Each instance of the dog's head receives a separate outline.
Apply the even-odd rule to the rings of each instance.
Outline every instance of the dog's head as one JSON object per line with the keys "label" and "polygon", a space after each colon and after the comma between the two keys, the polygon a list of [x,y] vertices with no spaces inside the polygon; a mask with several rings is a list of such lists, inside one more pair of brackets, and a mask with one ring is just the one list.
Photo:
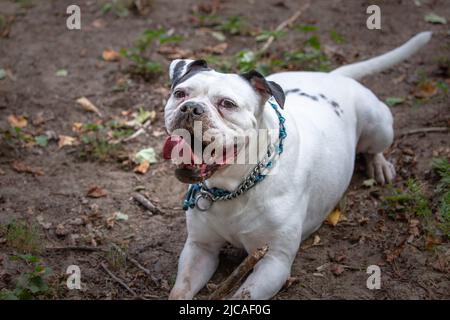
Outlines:
{"label": "dog's head", "polygon": [[164,149],[164,157],[170,160],[180,156],[183,161],[179,161],[175,174],[180,181],[188,183],[200,182],[208,178],[221,168],[232,162],[245,144],[245,140],[240,142],[236,141],[236,137],[243,137],[248,130],[257,130],[260,117],[266,101],[273,95],[279,105],[283,108],[285,97],[282,88],[277,84],[271,81],[267,81],[260,73],[253,71],[243,74],[229,74],[217,72],[209,68],[204,60],[177,59],[170,64],[171,94],[165,107],[165,123],[167,131],[171,136],[166,142]]}

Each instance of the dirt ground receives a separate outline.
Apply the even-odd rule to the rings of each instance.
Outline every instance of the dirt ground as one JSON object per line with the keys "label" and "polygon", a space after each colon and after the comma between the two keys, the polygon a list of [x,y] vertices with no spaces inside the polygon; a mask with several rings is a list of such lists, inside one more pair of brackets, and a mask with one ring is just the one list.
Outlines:
{"label": "dirt ground", "polygon": [[[205,47],[221,44],[205,27],[200,27],[193,13],[203,10],[209,15],[207,2],[154,0],[146,14],[132,12],[120,17],[112,11],[102,14],[105,1],[80,0],[82,29],[69,31],[66,27],[66,8],[75,1],[32,1],[30,6],[21,1],[0,1],[0,13],[8,22],[9,31],[0,38],[0,67],[7,72],[0,84],[0,223],[5,226],[15,221],[27,221],[39,238],[35,255],[54,272],[49,278],[50,293],[37,297],[49,299],[166,299],[175,279],[178,258],[186,237],[185,218],[180,205],[186,186],[177,181],[170,164],[164,162],[160,155],[164,138],[163,110],[169,87],[167,73],[150,81],[129,74],[128,61],[105,61],[101,54],[106,49],[129,48],[144,30],[162,27],[184,37],[177,47],[190,51],[189,55],[201,58]],[[432,245],[423,221],[407,209],[393,217],[382,199],[393,190],[376,186],[366,187],[363,163],[358,161],[355,175],[347,193],[341,219],[335,227],[324,224],[315,235],[303,243],[292,269],[293,283],[277,294],[274,299],[450,299],[449,241],[445,235],[437,234]],[[414,57],[390,70],[364,80],[364,84],[384,100],[391,96],[406,97],[406,102],[391,107],[395,118],[396,142],[387,155],[395,164],[398,175],[392,188],[403,188],[410,177],[419,181],[432,202],[436,178],[431,169],[431,160],[436,157],[450,158],[449,132],[436,132],[402,135],[406,131],[421,128],[450,126],[449,92],[440,87],[422,99],[413,96],[418,82],[425,77],[435,83],[450,83],[449,65],[450,45],[449,24],[430,24],[423,19],[431,11],[450,20],[449,0],[422,0],[420,6],[409,0],[375,1],[382,9],[382,30],[369,30],[365,27],[367,6],[374,1],[315,1],[295,24],[315,25],[323,47],[333,48],[330,59],[333,66],[374,56],[399,45],[420,31],[431,30],[436,33],[430,43]],[[141,108],[156,112],[150,132],[122,145],[121,158],[101,160],[79,156],[83,144],[59,147],[57,139],[42,147],[34,143],[6,138],[11,126],[10,115],[24,116],[28,123],[21,132],[34,137],[47,133],[75,137],[74,123],[92,123],[101,119],[124,118]],[[239,15],[255,30],[272,30],[291,15],[304,1],[277,0],[263,1],[248,0],[240,1],[223,0],[213,9],[222,18]],[[0,235],[0,289],[14,289],[17,277],[31,266],[9,258],[21,250],[20,246],[13,246],[4,231]],[[144,175],[135,173],[127,157],[148,146],[156,150],[159,159]],[[229,274],[246,254],[228,246],[221,254],[221,264],[211,283],[216,285]],[[226,35],[227,49],[216,58],[230,57],[242,49],[257,49],[262,45],[254,40],[254,35]],[[295,49],[303,44],[306,35],[291,28],[287,36],[276,40],[269,50],[270,54]],[[82,290],[68,290],[66,286],[66,270],[69,265],[78,265],[81,271]],[[378,265],[381,269],[381,290],[369,290],[366,286],[368,265]],[[150,215],[131,198],[138,190],[152,201],[163,213]],[[114,242],[150,272],[152,277],[109,247]],[[83,109],[75,100],[84,96],[96,105],[103,117]],[[88,198],[87,191],[95,185],[106,192],[106,197]],[[167,70],[170,58],[153,50],[152,56]],[[104,271],[102,263],[136,293],[128,291]],[[331,29],[337,32],[346,40],[336,45],[330,37]],[[120,221],[113,215],[118,212],[128,215],[128,220]],[[205,287],[197,297],[208,297],[209,291]],[[68,73],[57,77],[58,70]]]}

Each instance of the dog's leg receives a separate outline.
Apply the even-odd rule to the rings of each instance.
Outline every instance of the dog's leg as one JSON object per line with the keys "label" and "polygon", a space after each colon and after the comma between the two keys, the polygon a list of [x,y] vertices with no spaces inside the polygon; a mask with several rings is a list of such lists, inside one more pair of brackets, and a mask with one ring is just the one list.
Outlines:
{"label": "dog's leg", "polygon": [[222,243],[214,242],[207,243],[203,242],[196,242],[188,237],[180,257],[176,282],[170,294],[169,299],[192,299],[195,294],[206,284],[216,270],[219,261],[218,256]]}
{"label": "dog's leg", "polygon": [[365,155],[368,176],[374,179],[381,185],[392,182],[395,177],[395,168],[383,155],[383,151],[387,149],[392,143],[393,139],[393,120],[392,115],[388,107],[374,96],[371,96],[367,105],[358,106],[360,114],[360,119],[362,123],[362,131],[358,143],[357,152],[361,152]]}
{"label": "dog's leg", "polygon": [[275,253],[275,255],[269,248],[269,251],[263,259],[257,263],[253,271],[242,285],[232,297],[232,299],[247,299],[258,300],[269,299],[275,295],[282,287],[285,283],[289,276],[291,267],[292,261],[288,261]]}

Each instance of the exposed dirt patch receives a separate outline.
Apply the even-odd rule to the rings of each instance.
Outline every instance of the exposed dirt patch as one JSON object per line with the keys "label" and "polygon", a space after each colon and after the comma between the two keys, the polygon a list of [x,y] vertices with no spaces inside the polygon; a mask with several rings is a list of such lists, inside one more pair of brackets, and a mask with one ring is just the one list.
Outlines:
{"label": "exposed dirt patch", "polygon": [[[136,174],[125,156],[151,146],[160,154],[163,140],[163,109],[169,83],[166,73],[151,82],[127,74],[127,62],[107,62],[102,59],[103,49],[129,47],[145,29],[165,28],[185,37],[178,47],[196,53],[207,47],[221,44],[210,32],[198,27],[191,13],[196,1],[154,1],[148,13],[142,17],[133,12],[120,18],[112,12],[103,15],[101,2],[77,1],[82,10],[82,31],[69,31],[66,27],[66,7],[74,1],[35,1],[31,7],[23,7],[12,1],[1,1],[0,14],[8,19],[8,36],[0,39],[0,67],[6,71],[6,78],[0,81],[0,129],[4,132],[11,130],[7,117],[12,114],[25,116],[29,121],[23,133],[38,136],[51,129],[58,135],[76,136],[72,129],[74,123],[94,123],[99,117],[82,109],[75,101],[85,95],[103,112],[103,118],[124,117],[123,111],[137,112],[140,107],[156,112],[150,133],[124,145],[122,156],[106,157],[107,161],[87,160],[80,156],[80,146],[60,147],[51,139],[46,147],[23,146],[26,142],[9,141],[3,133],[0,146],[0,222],[3,226],[20,219],[36,225],[41,247],[97,246],[109,251],[86,251],[81,249],[43,250],[37,254],[45,264],[53,269],[50,298],[114,299],[134,297],[101,269],[100,264],[106,261],[111,271],[121,278],[141,297],[166,299],[176,274],[178,257],[186,237],[184,216],[180,204],[186,187],[175,179],[169,165],[161,160],[151,165],[147,175]],[[450,299],[449,263],[450,249],[446,236],[439,235],[440,243],[427,249],[427,233],[422,219],[411,239],[411,221],[417,218],[410,211],[392,218],[382,199],[391,191],[375,186],[367,189],[361,185],[365,179],[360,163],[346,198],[345,220],[332,227],[325,224],[316,234],[320,239],[319,245],[312,246],[312,238],[304,242],[292,269],[292,277],[299,277],[299,282],[280,292],[275,299]],[[450,123],[449,94],[442,85],[430,99],[418,100],[411,93],[420,81],[428,80],[449,85],[450,43],[448,25],[432,25],[424,21],[424,15],[431,11],[450,19],[450,8],[446,1],[426,1],[419,7],[412,1],[377,1],[382,9],[382,30],[372,31],[365,28],[367,1],[335,1],[316,1],[298,23],[316,25],[322,44],[338,49],[342,54],[330,59],[332,66],[374,56],[399,45],[419,31],[434,30],[436,34],[426,48],[406,62],[389,71],[364,80],[364,84],[382,99],[393,96],[406,97],[407,102],[392,107],[396,132],[426,127],[448,127]],[[411,176],[424,185],[424,191],[431,199],[437,178],[431,171],[431,159],[437,157],[450,157],[449,134],[444,132],[407,135],[398,138],[387,156],[394,161],[399,175],[393,186],[402,188]],[[253,30],[272,29],[297,9],[297,1],[249,1],[221,1],[217,14],[222,17],[243,16]],[[9,260],[16,251],[0,233],[0,288],[13,288],[16,276],[27,269],[27,265]],[[228,248],[223,251],[221,267],[211,282],[217,283],[232,271],[244,255],[238,250]],[[291,30],[287,36],[276,41],[269,51],[277,52],[301,49],[306,34]],[[228,57],[245,48],[254,49],[259,47],[251,34],[227,36],[228,47],[223,55]],[[164,214],[150,216],[131,197],[135,189],[142,190]],[[67,266],[75,264],[82,269],[82,290],[67,290],[65,283]],[[366,268],[374,263],[382,268],[382,290],[368,290]],[[154,281],[132,263],[122,261],[108,245],[115,242],[152,273]],[[106,197],[87,198],[88,190],[96,185],[106,192]],[[33,169],[40,168],[44,174],[14,169],[13,161],[19,161]],[[346,42],[336,44],[330,35],[331,30],[337,31]],[[167,69],[169,60],[155,53],[155,59]],[[121,221],[113,217],[118,212],[128,215],[128,220]],[[55,76],[60,69],[67,70],[67,76]],[[433,215],[437,215],[436,203],[432,202]],[[126,90],[115,90],[126,82]],[[205,288],[199,297],[209,295]]]}

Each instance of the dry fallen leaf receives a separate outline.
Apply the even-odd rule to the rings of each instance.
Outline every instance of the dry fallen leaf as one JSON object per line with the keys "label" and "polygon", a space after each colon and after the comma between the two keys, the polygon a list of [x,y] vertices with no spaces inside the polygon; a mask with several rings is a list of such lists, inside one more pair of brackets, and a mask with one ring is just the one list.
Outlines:
{"label": "dry fallen leaf", "polygon": [[76,133],[78,133],[82,132],[83,127],[83,123],[78,122],[74,122],[76,123],[73,123],[72,127],[72,131]]}
{"label": "dry fallen leaf", "polygon": [[398,246],[390,250],[387,250],[385,251],[386,255],[386,261],[390,263],[397,259],[403,251],[405,247],[406,240],[405,240]]}
{"label": "dry fallen leaf", "polygon": [[340,264],[332,264],[330,268],[330,270],[334,275],[338,276],[342,274],[345,270],[344,266]]}
{"label": "dry fallen leaf", "polygon": [[47,230],[51,228],[52,224],[51,222],[45,222],[44,217],[42,215],[38,215],[36,218],[36,219],[41,226],[45,229]]}
{"label": "dry fallen leaf", "polygon": [[333,225],[331,226],[336,226],[339,221],[341,216],[341,211],[338,209],[336,209],[330,213],[327,218],[325,222],[328,224]]}
{"label": "dry fallen leaf", "polygon": [[420,221],[417,219],[411,219],[409,222],[409,234],[414,237],[415,237],[420,235],[419,225],[420,227]]}
{"label": "dry fallen leaf", "polygon": [[192,55],[192,51],[187,49],[183,49],[173,44],[164,44],[159,47],[158,52],[159,53],[170,59],[176,59],[189,57]]}
{"label": "dry fallen leaf", "polygon": [[70,146],[74,145],[77,141],[77,139],[73,137],[69,136],[61,135],[59,135],[58,139],[58,144],[59,148],[61,148],[65,146]]}
{"label": "dry fallen leaf", "polygon": [[433,81],[427,81],[426,82],[420,83],[413,91],[413,95],[418,98],[428,98],[434,96],[438,91],[438,89]]}
{"label": "dry fallen leaf", "polygon": [[101,188],[97,186],[94,186],[90,188],[87,193],[87,196],[91,198],[95,198],[106,197],[107,195],[106,191]]}
{"label": "dry fallen leaf", "polygon": [[106,25],[106,21],[104,19],[98,18],[100,19],[96,19],[92,22],[92,26],[94,26],[96,28],[101,29],[99,28],[104,28]]}
{"label": "dry fallen leaf", "polygon": [[289,277],[286,281],[283,287],[284,290],[286,290],[292,286],[298,284],[300,282],[300,278],[298,277]]}
{"label": "dry fallen leaf", "polygon": [[426,246],[427,250],[432,250],[436,245],[440,245],[442,242],[442,240],[438,237],[436,237],[432,235],[428,235],[426,238]]}
{"label": "dry fallen leaf", "polygon": [[120,60],[120,54],[112,49],[105,49],[102,54],[102,58],[106,61],[107,61],[111,62]]}
{"label": "dry fallen leaf", "polygon": [[144,161],[134,168],[134,172],[136,173],[145,174],[148,170],[150,166],[150,165],[149,161],[144,160]]}
{"label": "dry fallen leaf", "polygon": [[314,237],[313,241],[312,246],[316,246],[319,245],[320,241],[321,243],[321,239],[318,235],[314,235]]}
{"label": "dry fallen leaf", "polygon": [[100,116],[101,117],[102,115],[97,107],[89,100],[85,97],[82,97],[76,100],[76,102],[82,106],[84,110],[85,110],[89,112],[93,112]]}
{"label": "dry fallen leaf", "polygon": [[20,115],[18,116],[14,115],[10,115],[9,117],[8,115],[8,120],[9,124],[13,127],[19,128],[23,128],[27,126],[27,120],[24,116]]}
{"label": "dry fallen leaf", "polygon": [[115,221],[115,214],[113,214],[113,215],[107,218],[105,222],[106,226],[108,229],[112,229],[114,227],[116,219]]}
{"label": "dry fallen leaf", "polygon": [[66,236],[69,232],[70,231],[66,229],[64,225],[65,224],[59,223],[61,224],[58,224],[55,230],[55,234],[58,236]]}
{"label": "dry fallen leaf", "polygon": [[223,54],[228,47],[228,44],[224,42],[225,43],[221,43],[215,46],[209,46],[204,48],[203,51],[208,54],[214,54],[219,55]]}
{"label": "dry fallen leaf", "polygon": [[12,164],[12,168],[17,172],[22,173],[28,173],[40,176],[44,175],[44,173],[42,169],[40,168],[33,168],[27,165],[22,162],[18,161],[14,161]]}

